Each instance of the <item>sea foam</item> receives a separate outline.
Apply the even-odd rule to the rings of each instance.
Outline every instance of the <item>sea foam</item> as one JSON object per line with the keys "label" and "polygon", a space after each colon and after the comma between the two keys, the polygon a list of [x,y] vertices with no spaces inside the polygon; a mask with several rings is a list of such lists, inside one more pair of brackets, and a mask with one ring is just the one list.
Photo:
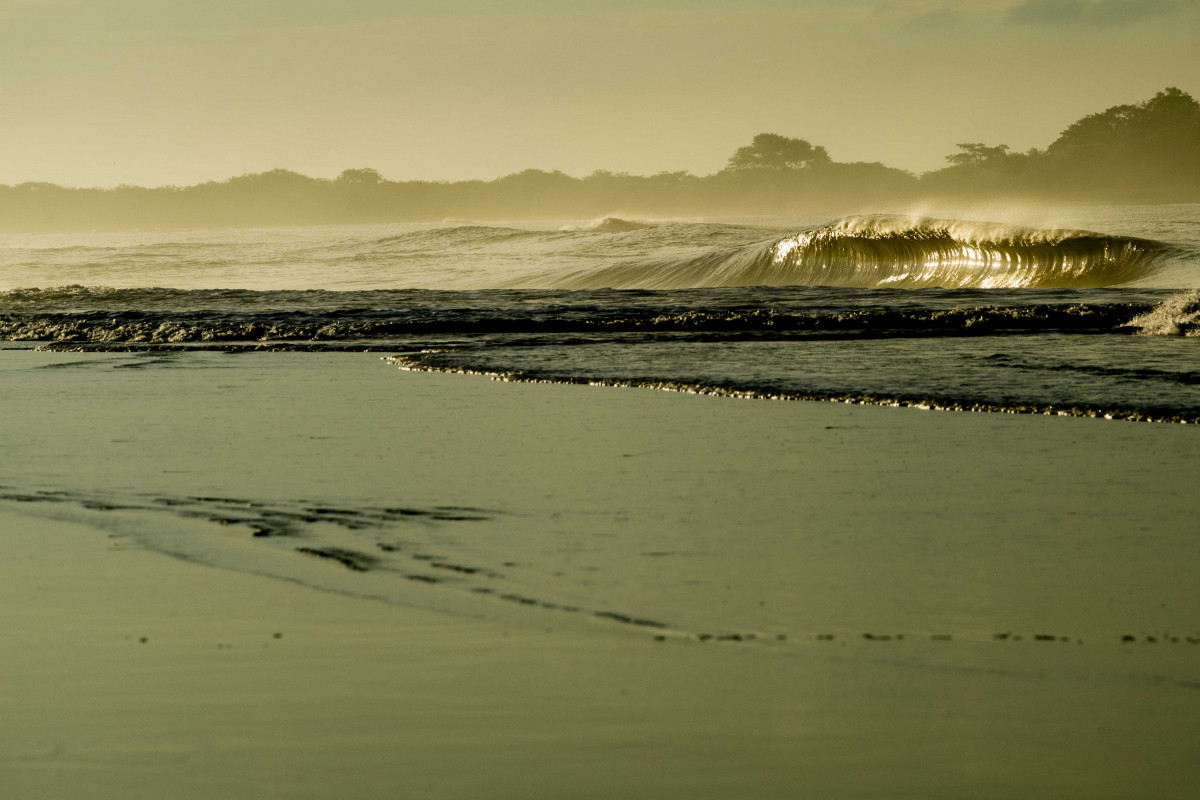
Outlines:
{"label": "sea foam", "polygon": [[1128,326],[1139,328],[1142,335],[1200,336],[1200,291],[1189,291],[1176,294],[1151,310],[1130,320]]}

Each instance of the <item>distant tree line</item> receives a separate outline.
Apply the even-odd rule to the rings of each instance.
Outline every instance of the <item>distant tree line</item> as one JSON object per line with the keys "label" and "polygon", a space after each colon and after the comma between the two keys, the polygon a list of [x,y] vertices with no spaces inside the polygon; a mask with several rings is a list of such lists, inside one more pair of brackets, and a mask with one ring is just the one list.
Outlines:
{"label": "distant tree line", "polygon": [[1116,106],[1074,122],[1046,150],[1032,149],[1024,153],[1011,152],[1007,145],[987,146],[981,143],[958,144],[959,152],[947,157],[949,167],[920,176],[920,187],[926,195],[968,198],[1006,196],[1099,202],[1155,203],[1200,201],[1200,103],[1178,88],[1168,88],[1141,104]]}
{"label": "distant tree line", "polygon": [[878,210],[919,202],[1009,199],[1038,202],[1155,203],[1200,201],[1200,104],[1179,89],[1168,88],[1142,104],[1117,106],[1074,122],[1047,149],[1016,153],[1003,144],[961,143],[944,168],[920,176],[875,162],[833,162],[824,147],[772,133],[762,133],[732,155],[725,168],[706,177],[675,171],[646,176],[599,171],[582,178],[532,169],[489,181],[387,181],[374,169],[348,169],[335,179],[318,179],[281,169],[186,187],[79,189],[38,182],[0,187],[0,229],[11,231],[248,226],[488,219],[582,219],[616,213],[651,216],[743,215]]}

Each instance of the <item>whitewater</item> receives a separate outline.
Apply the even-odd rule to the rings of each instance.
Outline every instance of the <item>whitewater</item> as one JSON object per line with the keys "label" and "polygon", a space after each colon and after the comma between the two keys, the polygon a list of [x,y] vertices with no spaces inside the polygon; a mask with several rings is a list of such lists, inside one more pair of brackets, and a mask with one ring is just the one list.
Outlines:
{"label": "whitewater", "polygon": [[479,373],[502,379],[653,387],[731,396],[876,403],[930,408],[1096,416],[1155,421],[1200,422],[1200,292],[1200,206],[1100,207],[997,217],[939,214],[661,221],[614,217],[593,221],[502,224],[452,221],[436,224],[0,236],[0,339],[7,346],[70,350],[375,351],[403,369]]}

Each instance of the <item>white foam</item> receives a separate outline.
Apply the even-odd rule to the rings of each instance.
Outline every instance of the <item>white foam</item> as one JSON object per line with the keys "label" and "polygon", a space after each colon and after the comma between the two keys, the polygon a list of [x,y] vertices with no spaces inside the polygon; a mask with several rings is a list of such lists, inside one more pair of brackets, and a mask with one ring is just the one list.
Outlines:
{"label": "white foam", "polygon": [[1200,291],[1194,290],[1178,293],[1146,313],[1130,320],[1127,325],[1140,328],[1140,335],[1200,336]]}

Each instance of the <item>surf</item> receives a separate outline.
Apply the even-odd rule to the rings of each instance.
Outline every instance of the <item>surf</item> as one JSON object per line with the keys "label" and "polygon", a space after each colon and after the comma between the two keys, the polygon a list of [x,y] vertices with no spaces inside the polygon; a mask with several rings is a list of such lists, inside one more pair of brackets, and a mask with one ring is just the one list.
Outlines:
{"label": "surf", "polygon": [[532,284],[555,288],[675,289],[751,286],[818,286],[852,288],[1020,289],[1025,288],[1104,288],[1134,283],[1188,254],[1182,248],[1154,240],[1077,230],[1027,228],[998,223],[883,216],[859,216],[746,246],[712,250],[688,256],[634,260],[543,275]]}

